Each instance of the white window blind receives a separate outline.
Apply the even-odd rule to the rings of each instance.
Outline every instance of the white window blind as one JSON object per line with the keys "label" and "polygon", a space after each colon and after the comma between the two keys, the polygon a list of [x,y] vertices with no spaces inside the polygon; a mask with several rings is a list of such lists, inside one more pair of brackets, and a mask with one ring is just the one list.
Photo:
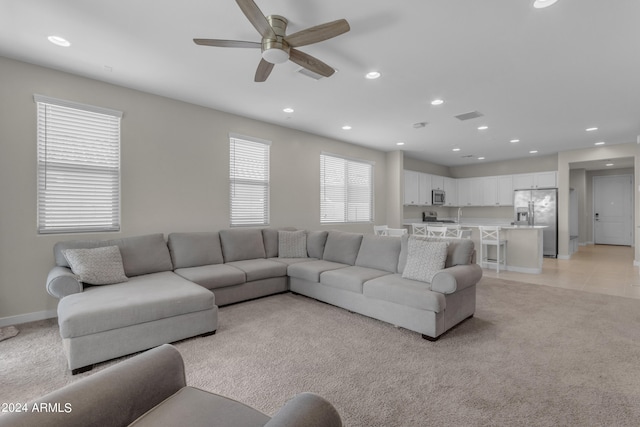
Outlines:
{"label": "white window blind", "polygon": [[321,154],[321,223],[342,223],[373,222],[373,165],[368,162],[348,159],[328,154]]}
{"label": "white window blind", "polygon": [[116,231],[120,230],[120,130],[121,112],[60,100],[39,95],[33,95],[37,106],[38,203],[38,233],[58,233]]}
{"label": "white window blind", "polygon": [[269,195],[270,191],[269,176],[269,162],[270,142],[230,135],[230,224],[234,226],[269,225]]}

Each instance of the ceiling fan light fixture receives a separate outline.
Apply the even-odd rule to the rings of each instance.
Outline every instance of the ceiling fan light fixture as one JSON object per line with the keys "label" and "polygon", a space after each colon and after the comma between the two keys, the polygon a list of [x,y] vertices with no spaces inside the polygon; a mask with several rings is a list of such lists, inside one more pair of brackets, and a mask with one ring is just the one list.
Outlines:
{"label": "ceiling fan light fixture", "polygon": [[535,0],[533,4],[534,8],[539,8],[537,9],[549,7],[550,6],[557,2],[557,0]]}
{"label": "ceiling fan light fixture", "polygon": [[262,54],[262,58],[266,61],[273,64],[281,64],[287,62],[289,59],[289,52],[279,48],[274,47],[263,50]]}

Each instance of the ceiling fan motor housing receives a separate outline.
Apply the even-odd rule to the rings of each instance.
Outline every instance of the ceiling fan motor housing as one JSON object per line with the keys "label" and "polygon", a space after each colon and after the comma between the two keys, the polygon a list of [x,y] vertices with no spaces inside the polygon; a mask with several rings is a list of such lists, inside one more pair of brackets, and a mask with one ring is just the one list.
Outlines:
{"label": "ceiling fan motor housing", "polygon": [[269,15],[266,18],[276,35],[276,39],[263,38],[262,43],[262,56],[264,60],[273,64],[278,64],[286,62],[289,58],[290,52],[290,47],[284,39],[288,22],[286,18],[278,15]]}

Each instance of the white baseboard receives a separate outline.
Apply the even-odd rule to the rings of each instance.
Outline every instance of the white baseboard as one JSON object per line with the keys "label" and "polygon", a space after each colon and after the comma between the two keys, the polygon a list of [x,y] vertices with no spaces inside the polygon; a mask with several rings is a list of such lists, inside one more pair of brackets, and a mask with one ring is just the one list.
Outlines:
{"label": "white baseboard", "polygon": [[633,263],[634,266],[640,266],[640,261],[636,260],[634,260]]}
{"label": "white baseboard", "polygon": [[530,268],[511,266],[507,266],[507,271],[511,271],[520,273],[533,274],[539,274],[543,271],[542,270],[541,268]]}
{"label": "white baseboard", "polygon": [[57,310],[47,310],[45,311],[33,312],[20,315],[0,318],[0,327],[25,323],[42,320],[49,319],[57,317]]}
{"label": "white baseboard", "polygon": [[567,260],[571,259],[571,255],[560,255],[560,253],[557,257],[557,259]]}

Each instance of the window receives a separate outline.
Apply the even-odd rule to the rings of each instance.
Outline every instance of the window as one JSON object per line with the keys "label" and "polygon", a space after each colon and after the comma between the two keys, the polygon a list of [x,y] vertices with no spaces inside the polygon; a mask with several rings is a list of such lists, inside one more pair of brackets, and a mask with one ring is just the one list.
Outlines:
{"label": "window", "polygon": [[60,100],[34,94],[34,100],[37,104],[37,165],[38,177],[37,208],[38,234],[57,233],[119,231],[120,227],[120,124],[122,112]]}
{"label": "window", "polygon": [[353,160],[322,153],[321,158],[321,223],[346,223],[373,222],[373,163],[361,160]]}
{"label": "window", "polygon": [[238,226],[269,225],[269,194],[270,190],[269,177],[269,162],[270,142],[230,134],[230,226]]}

